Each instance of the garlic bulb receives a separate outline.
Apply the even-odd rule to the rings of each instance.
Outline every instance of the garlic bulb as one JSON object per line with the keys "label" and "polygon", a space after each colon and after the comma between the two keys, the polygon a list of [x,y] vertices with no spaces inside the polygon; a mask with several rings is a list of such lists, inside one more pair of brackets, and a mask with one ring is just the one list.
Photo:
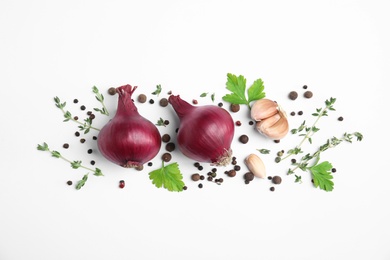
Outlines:
{"label": "garlic bulb", "polygon": [[265,178],[266,177],[266,173],[265,166],[262,160],[258,156],[254,154],[251,154],[245,158],[245,163],[249,170],[251,172],[257,177],[261,178]]}
{"label": "garlic bulb", "polygon": [[286,136],[289,130],[289,127],[287,119],[284,111],[279,111],[278,114],[264,120],[260,121],[256,123],[256,127],[259,132],[272,139],[278,140]]}
{"label": "garlic bulb", "polygon": [[252,105],[251,110],[251,118],[255,120],[255,121],[259,121],[270,117],[278,113],[278,107],[277,103],[271,100],[263,98],[263,99],[258,100]]}
{"label": "garlic bulb", "polygon": [[278,140],[286,136],[289,130],[289,126],[286,114],[280,107],[277,103],[271,100],[267,99],[260,99],[255,102],[251,108],[251,117],[258,122],[256,122],[256,128],[259,132],[268,137],[275,140]]}

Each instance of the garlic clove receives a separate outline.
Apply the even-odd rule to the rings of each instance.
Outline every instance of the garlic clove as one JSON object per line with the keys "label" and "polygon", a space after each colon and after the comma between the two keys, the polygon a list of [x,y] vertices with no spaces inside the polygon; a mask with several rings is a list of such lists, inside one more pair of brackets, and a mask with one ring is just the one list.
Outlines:
{"label": "garlic clove", "polygon": [[289,130],[289,126],[287,118],[285,112],[282,110],[280,110],[277,115],[275,115],[271,117],[256,123],[256,127],[259,132],[272,139],[278,140],[281,139],[286,136]]}
{"label": "garlic clove", "polygon": [[258,156],[254,154],[249,154],[245,159],[245,163],[251,173],[252,172],[256,177],[261,178],[266,178],[266,171],[265,166],[262,160]]}
{"label": "garlic clove", "polygon": [[268,118],[278,113],[278,104],[272,100],[263,98],[254,102],[251,108],[251,118],[255,120],[256,121],[260,121],[264,119]]}

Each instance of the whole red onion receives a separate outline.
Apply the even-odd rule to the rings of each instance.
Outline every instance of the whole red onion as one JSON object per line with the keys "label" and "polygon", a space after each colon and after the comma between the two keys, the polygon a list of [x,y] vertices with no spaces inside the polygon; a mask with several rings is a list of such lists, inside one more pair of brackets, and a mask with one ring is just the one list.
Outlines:
{"label": "whole red onion", "polygon": [[105,158],[114,163],[126,168],[141,166],[155,157],[159,151],[161,146],[161,136],[156,126],[148,120],[143,117],[139,114],[135,105],[132,99],[132,95],[137,86],[125,85],[115,89],[119,96],[117,111],[113,119],[108,122],[101,130],[98,136],[97,142],[99,150]]}
{"label": "whole red onion", "polygon": [[215,165],[224,166],[230,163],[232,154],[231,145],[234,134],[234,123],[230,114],[224,109],[220,107],[212,105],[194,106],[181,99],[179,95],[175,96],[171,95],[168,100],[173,107],[180,120],[180,124],[177,136],[178,146],[182,153],[186,156],[194,160],[201,162],[208,162]]}

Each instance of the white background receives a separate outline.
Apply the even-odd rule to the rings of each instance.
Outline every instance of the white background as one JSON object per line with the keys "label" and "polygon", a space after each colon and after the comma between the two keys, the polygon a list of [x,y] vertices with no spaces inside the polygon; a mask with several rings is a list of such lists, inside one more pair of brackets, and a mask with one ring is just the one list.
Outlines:
{"label": "white background", "polygon": [[[388,1],[371,0],[367,1],[202,1],[2,1],[0,5],[0,73],[1,96],[0,165],[0,260],[45,259],[355,259],[390,259],[389,175],[387,153],[389,143],[386,129],[390,52]],[[107,89],[125,84],[138,85],[138,93],[150,94],[158,83],[163,86],[163,97],[168,89],[188,100],[198,98],[201,104],[211,103],[209,97],[199,98],[202,92],[216,93],[217,102],[226,92],[225,85],[227,72],[245,75],[249,84],[258,78],[264,79],[266,96],[277,101],[289,112],[303,110],[304,116],[290,118],[290,127],[296,127],[305,119],[312,122],[310,114],[329,97],[337,97],[336,111],[319,122],[320,132],[306,148],[309,152],[333,135],[338,137],[345,132],[361,131],[364,141],[344,144],[323,154],[323,159],[331,161],[336,168],[334,191],[329,193],[313,188],[307,173],[302,173],[303,184],[295,184],[294,177],[284,174],[289,164],[275,165],[272,155],[263,156],[269,175],[280,175],[284,180],[273,193],[269,191],[271,184],[268,180],[255,179],[249,186],[244,184],[241,172],[236,178],[228,179],[220,186],[204,182],[205,187],[199,190],[188,178],[194,170],[191,161],[181,156],[177,149],[173,154],[173,161],[179,162],[188,190],[179,194],[153,187],[148,178],[148,168],[141,172],[121,168],[107,162],[96,152],[88,156],[85,151],[92,143],[80,144],[73,134],[77,125],[63,122],[61,112],[54,107],[53,96],[59,96],[75,114],[82,112],[71,103],[75,97],[88,107],[99,106],[90,89],[95,85],[105,94]],[[257,134],[246,124],[237,129],[232,146],[242,165],[244,156],[261,148],[268,148],[274,153],[279,149],[292,148],[300,139],[289,135],[278,145]],[[68,164],[36,149],[37,144],[43,142],[72,159],[81,159],[88,165],[89,158],[95,158],[105,177],[92,176],[80,192],[66,185],[67,180],[78,181],[87,171],[71,169]],[[172,120],[167,128],[158,128],[162,133],[173,132],[178,122],[170,107],[161,110],[157,105],[139,104],[139,112],[154,122],[161,116]],[[107,108],[114,114],[116,107],[116,97],[106,96]],[[237,137],[243,133],[250,134],[251,142],[245,146],[237,142]],[[309,101],[302,98],[304,83],[315,93]],[[248,122],[247,111],[244,107],[233,119]],[[287,95],[290,90],[297,90],[301,94],[297,101],[288,100]],[[119,190],[117,182],[123,178],[127,187]],[[62,147],[63,142],[70,142],[71,148],[65,151]],[[100,116],[98,121],[101,127],[108,119]],[[346,119],[342,122],[337,121],[338,115]],[[154,168],[159,164],[156,157]]]}

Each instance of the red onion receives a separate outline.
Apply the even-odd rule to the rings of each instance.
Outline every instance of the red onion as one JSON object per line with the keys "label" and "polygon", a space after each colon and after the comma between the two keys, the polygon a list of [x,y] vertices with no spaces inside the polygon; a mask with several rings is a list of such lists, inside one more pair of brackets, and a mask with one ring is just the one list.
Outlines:
{"label": "red onion", "polygon": [[114,163],[126,168],[142,166],[145,162],[149,161],[155,157],[159,151],[161,146],[161,136],[156,126],[148,120],[143,117],[139,114],[135,105],[132,99],[132,95],[136,88],[129,85],[125,85],[115,89],[119,96],[117,111],[113,119],[108,122],[101,130],[98,136],[97,144],[100,151],[105,158]]}
{"label": "red onion", "polygon": [[180,124],[177,136],[178,146],[182,153],[186,156],[194,160],[201,162],[208,162],[214,165],[224,166],[230,163],[232,154],[231,145],[234,134],[234,123],[230,114],[224,109],[220,107],[212,105],[194,106],[183,100],[178,96],[171,95],[168,100],[173,107],[180,120]]}

